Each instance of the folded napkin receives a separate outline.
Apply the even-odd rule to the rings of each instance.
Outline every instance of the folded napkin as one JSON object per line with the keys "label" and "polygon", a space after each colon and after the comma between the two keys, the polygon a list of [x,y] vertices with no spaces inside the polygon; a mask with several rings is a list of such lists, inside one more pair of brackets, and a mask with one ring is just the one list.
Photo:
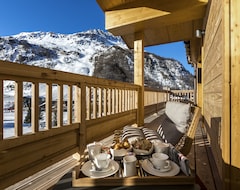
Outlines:
{"label": "folded napkin", "polygon": [[139,139],[143,139],[144,137],[144,135],[141,129],[141,128],[129,126],[125,126],[123,129],[122,140],[128,139],[131,144],[130,140],[131,138],[131,140],[139,138]]}
{"label": "folded napkin", "polygon": [[142,128],[143,133],[146,139],[151,141],[152,140],[161,140],[161,139],[158,133],[154,130],[147,128]]}
{"label": "folded napkin", "polygon": [[189,165],[189,161],[187,157],[182,154],[182,153],[175,149],[175,147],[170,144],[169,149],[169,158],[177,164],[178,164],[181,170],[185,175],[189,176],[191,175],[191,171]]}

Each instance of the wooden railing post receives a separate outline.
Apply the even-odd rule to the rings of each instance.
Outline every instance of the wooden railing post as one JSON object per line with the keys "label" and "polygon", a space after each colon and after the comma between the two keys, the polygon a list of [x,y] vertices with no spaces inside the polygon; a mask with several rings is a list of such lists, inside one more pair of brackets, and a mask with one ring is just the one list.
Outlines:
{"label": "wooden railing post", "polygon": [[15,131],[15,136],[22,136],[23,132],[22,123],[23,119],[22,118],[23,102],[23,82],[21,81],[16,81],[15,84],[15,94],[16,92],[15,99],[15,107],[14,105],[15,113],[15,119],[14,124],[15,126],[14,125]]}
{"label": "wooden railing post", "polygon": [[46,129],[51,129],[52,127],[52,83],[47,83],[46,86],[46,107],[45,105],[46,109]]}
{"label": "wooden railing post", "polygon": [[32,130],[34,133],[39,131],[39,83],[35,82],[36,83],[33,83],[32,100],[32,111],[31,118]]}
{"label": "wooden railing post", "polygon": [[86,118],[86,83],[82,82],[80,86],[81,87],[78,91],[78,99],[81,101],[77,101],[81,104],[78,106],[78,110],[80,110],[80,114],[78,114],[80,117],[80,127],[79,146],[80,153],[81,155],[84,151],[86,146],[87,139]]}
{"label": "wooden railing post", "polygon": [[68,91],[67,106],[67,111],[68,115],[67,124],[71,124],[73,119],[73,115],[72,112],[73,114],[72,110],[73,106],[72,107],[73,101],[73,95],[72,93],[73,89],[71,85],[68,85]]}
{"label": "wooden railing post", "polygon": [[57,106],[57,127],[59,127],[63,125],[63,86],[62,84],[58,84],[57,89],[58,89],[58,93]]}

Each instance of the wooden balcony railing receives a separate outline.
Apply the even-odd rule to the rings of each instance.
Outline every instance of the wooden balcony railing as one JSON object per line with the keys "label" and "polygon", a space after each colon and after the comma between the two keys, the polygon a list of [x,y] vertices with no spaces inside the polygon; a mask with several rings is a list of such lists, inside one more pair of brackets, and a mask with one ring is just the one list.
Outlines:
{"label": "wooden balcony railing", "polygon": [[171,101],[186,101],[194,103],[195,101],[195,93],[194,95],[195,91],[193,90],[171,90],[171,94],[169,98],[170,98]]}
{"label": "wooden balcony railing", "polygon": [[[0,61],[0,158],[0,180],[5,182],[0,184],[0,189],[4,188],[53,164],[61,160],[74,153],[83,151],[86,143],[104,138],[110,134],[115,130],[129,124],[137,123],[138,103],[138,97],[140,86],[132,84],[113,81],[58,71],[8,62]],[[155,90],[146,88],[144,96],[145,111],[145,115],[150,114],[157,111],[163,107],[169,96],[167,91]],[[6,132],[10,130],[11,134]]]}

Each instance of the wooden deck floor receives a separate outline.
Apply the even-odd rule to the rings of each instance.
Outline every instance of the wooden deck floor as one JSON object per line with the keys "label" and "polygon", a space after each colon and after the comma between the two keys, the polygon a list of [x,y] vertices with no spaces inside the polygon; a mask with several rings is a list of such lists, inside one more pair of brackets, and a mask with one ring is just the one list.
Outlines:
{"label": "wooden deck floor", "polygon": [[[214,168],[209,160],[210,160],[211,156],[211,147],[207,139],[206,134],[203,128],[199,124],[197,131],[196,130],[195,140],[191,151],[188,156],[188,157],[190,161],[190,164],[193,168],[195,164],[195,166],[197,178],[196,183],[200,186],[202,190],[206,189],[209,190],[218,190],[218,184],[215,183],[216,179],[214,179],[214,173],[213,175]],[[78,189],[71,186],[72,181],[71,180],[71,171],[64,176],[62,178],[52,189],[55,190],[61,190],[65,189],[67,190],[74,189]],[[161,113],[156,114],[152,115],[145,119],[145,126],[151,128],[155,128],[155,130],[158,126],[158,122],[159,116]],[[110,137],[109,139],[105,139],[107,140],[111,139]]]}
{"label": "wooden deck floor", "polygon": [[[212,159],[211,154],[211,147],[207,139],[207,137],[204,129],[200,126],[198,126],[195,137],[195,141],[191,151],[188,157],[192,165],[195,165],[197,179],[197,183],[201,184],[202,189],[213,190],[218,190],[214,177],[214,173],[213,172],[216,166],[212,166],[212,164],[210,160]],[[194,153],[195,155],[195,160],[194,157]],[[194,150],[195,147],[195,152]]]}

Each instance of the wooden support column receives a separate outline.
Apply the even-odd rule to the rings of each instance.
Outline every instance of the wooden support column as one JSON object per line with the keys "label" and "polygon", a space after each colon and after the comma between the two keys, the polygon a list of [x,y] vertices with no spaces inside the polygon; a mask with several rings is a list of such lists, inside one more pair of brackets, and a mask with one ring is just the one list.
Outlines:
{"label": "wooden support column", "polygon": [[139,93],[138,96],[138,108],[137,125],[140,126],[144,125],[144,36],[143,32],[140,32],[135,34],[134,47],[134,84],[139,85],[140,87]]}

